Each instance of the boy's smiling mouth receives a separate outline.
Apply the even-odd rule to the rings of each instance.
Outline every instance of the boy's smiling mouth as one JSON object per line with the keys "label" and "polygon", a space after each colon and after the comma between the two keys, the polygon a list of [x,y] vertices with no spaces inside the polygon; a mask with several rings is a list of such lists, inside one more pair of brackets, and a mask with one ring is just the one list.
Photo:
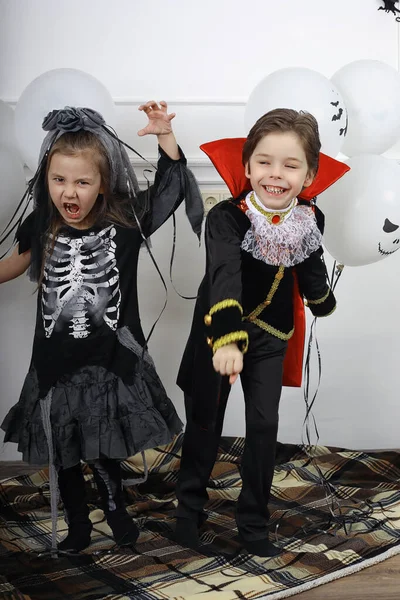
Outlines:
{"label": "boy's smiling mouth", "polygon": [[267,193],[276,195],[280,195],[287,191],[285,188],[275,186],[265,185],[261,187],[263,187]]}

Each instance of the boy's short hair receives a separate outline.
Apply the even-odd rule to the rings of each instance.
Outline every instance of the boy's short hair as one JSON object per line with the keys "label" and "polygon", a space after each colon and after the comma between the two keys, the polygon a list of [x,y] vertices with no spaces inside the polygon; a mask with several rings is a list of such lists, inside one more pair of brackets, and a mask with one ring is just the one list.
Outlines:
{"label": "boy's short hair", "polygon": [[243,148],[242,157],[243,166],[248,163],[256,147],[262,138],[270,133],[281,132],[291,132],[296,133],[300,140],[304,149],[308,165],[309,171],[315,174],[317,172],[319,160],[319,154],[321,146],[317,121],[313,115],[304,111],[297,111],[293,109],[279,108],[270,111],[258,119],[251,129],[249,133]]}

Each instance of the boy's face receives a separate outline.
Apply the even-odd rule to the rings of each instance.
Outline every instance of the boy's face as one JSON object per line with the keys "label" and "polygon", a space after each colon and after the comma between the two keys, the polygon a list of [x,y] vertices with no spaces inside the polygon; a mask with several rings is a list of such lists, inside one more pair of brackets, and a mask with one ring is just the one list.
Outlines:
{"label": "boy's face", "polygon": [[91,212],[101,190],[101,176],[99,170],[86,152],[71,156],[56,152],[51,159],[48,172],[48,188],[51,199],[64,221],[77,229],[83,229],[92,225]]}
{"label": "boy's face", "polygon": [[294,132],[276,132],[268,134],[261,139],[245,167],[245,172],[250,181],[252,188],[262,203],[266,208],[278,210],[288,207],[293,199],[298,196],[303,188],[308,186],[312,183],[314,175],[310,174],[304,150],[299,137]]}

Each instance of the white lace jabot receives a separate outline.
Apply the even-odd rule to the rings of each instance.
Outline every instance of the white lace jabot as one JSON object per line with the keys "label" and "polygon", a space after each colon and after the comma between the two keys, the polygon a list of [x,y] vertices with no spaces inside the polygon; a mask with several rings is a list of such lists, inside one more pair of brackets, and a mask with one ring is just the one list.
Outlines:
{"label": "white lace jabot", "polygon": [[244,238],[241,246],[243,250],[251,253],[253,257],[270,265],[290,267],[302,262],[321,246],[322,240],[322,235],[318,228],[313,210],[310,206],[298,205],[296,197],[288,208],[277,210],[272,210],[264,207],[253,191],[246,196],[247,209],[246,214],[252,224]]}

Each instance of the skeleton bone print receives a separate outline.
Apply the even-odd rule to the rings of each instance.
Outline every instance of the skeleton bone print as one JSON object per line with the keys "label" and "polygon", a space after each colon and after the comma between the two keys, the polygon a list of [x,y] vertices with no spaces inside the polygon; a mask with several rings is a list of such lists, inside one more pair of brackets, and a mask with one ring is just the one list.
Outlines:
{"label": "skeleton bone print", "polygon": [[[92,323],[98,327],[103,320],[114,332],[117,328],[121,296],[119,284],[119,275],[115,255],[116,245],[113,239],[116,234],[115,226],[111,225],[99,232],[77,238],[72,238],[61,234],[57,236],[52,253],[46,256],[42,293],[42,314],[46,338],[50,338],[54,330],[61,331],[69,322],[69,334],[75,338],[86,338],[90,333]],[[53,240],[50,235],[50,248]]]}

